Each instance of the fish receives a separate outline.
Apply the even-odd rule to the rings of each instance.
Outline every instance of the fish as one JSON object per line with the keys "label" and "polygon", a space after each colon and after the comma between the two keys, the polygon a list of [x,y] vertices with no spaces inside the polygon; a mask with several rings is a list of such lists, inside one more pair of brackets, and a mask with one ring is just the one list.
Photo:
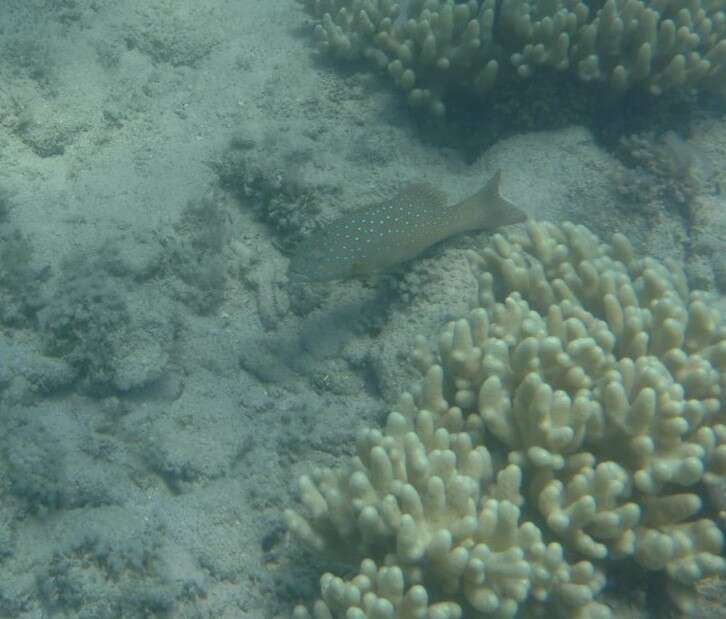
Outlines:
{"label": "fish", "polygon": [[293,281],[322,282],[355,278],[369,278],[386,272],[417,257],[431,247],[445,240],[458,235],[518,223],[527,220],[525,212],[500,195],[501,171],[497,171],[479,191],[455,204],[447,206],[447,196],[442,190],[427,182],[418,182],[410,184],[389,199],[361,207],[335,219],[305,239],[296,247],[290,260],[289,275]]}

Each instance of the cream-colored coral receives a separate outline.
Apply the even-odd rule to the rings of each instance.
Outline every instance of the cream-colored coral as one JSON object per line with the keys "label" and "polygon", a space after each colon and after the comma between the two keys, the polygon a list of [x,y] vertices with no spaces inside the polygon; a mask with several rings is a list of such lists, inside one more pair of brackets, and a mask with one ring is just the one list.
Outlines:
{"label": "cream-colored coral", "polygon": [[443,96],[451,87],[482,93],[491,90],[500,79],[527,78],[543,66],[558,71],[570,70],[582,80],[607,82],[618,93],[637,85],[655,94],[681,86],[726,91],[726,0],[608,0],[596,11],[583,0],[471,0],[463,3],[450,0],[302,0],[309,12],[319,20],[316,33],[322,47],[337,56],[350,59],[365,57],[387,71],[405,92],[411,105],[425,108],[437,115],[444,112]]}
{"label": "cream-colored coral", "polygon": [[[500,468],[496,476],[490,453],[484,445],[475,445],[461,410],[449,407],[443,399],[442,367],[433,364],[427,372],[418,406],[411,395],[404,394],[396,411],[389,415],[385,430],[367,429],[358,438],[358,455],[347,469],[318,471],[313,478],[303,477],[300,483],[306,518],[292,511],[286,512],[290,532],[317,552],[336,552],[336,548],[350,548],[364,555],[384,547],[383,564],[396,570],[396,595],[380,595],[380,579],[365,577],[371,565],[364,563],[361,574],[348,583],[326,574],[321,582],[324,602],[331,616],[390,617],[419,617],[405,609],[417,599],[429,616],[457,617],[462,599],[478,611],[494,617],[512,617],[528,598],[565,608],[600,609],[592,600],[604,583],[604,576],[587,560],[572,565],[565,560],[563,547],[558,543],[545,543],[537,525],[521,521],[521,468],[514,464]],[[437,584],[432,592],[422,587],[432,582]],[[355,608],[367,614],[351,615],[349,609]],[[318,611],[314,617],[326,617]]]}
{"label": "cream-colored coral", "polygon": [[[721,531],[713,520],[703,516],[699,485],[723,482],[726,460],[726,409],[722,400],[726,377],[726,331],[704,293],[690,291],[678,265],[637,258],[624,236],[616,235],[609,246],[580,226],[530,223],[524,231],[495,236],[489,246],[471,258],[479,280],[479,308],[443,329],[436,354],[420,339],[413,359],[425,375],[419,389],[402,397],[383,430],[365,429],[359,437],[356,458],[343,469],[319,471],[300,480],[303,514],[287,511],[290,532],[315,551],[339,556],[343,548],[352,562],[367,557],[358,576],[347,582],[328,574],[323,579],[323,598],[313,611],[313,617],[456,617],[466,607],[490,617],[513,617],[522,607],[547,605],[550,617],[609,617],[609,610],[595,600],[606,579],[596,561],[632,556],[644,569],[666,571],[674,599],[687,610],[696,581],[726,572]],[[297,617],[310,616],[300,608]]]}

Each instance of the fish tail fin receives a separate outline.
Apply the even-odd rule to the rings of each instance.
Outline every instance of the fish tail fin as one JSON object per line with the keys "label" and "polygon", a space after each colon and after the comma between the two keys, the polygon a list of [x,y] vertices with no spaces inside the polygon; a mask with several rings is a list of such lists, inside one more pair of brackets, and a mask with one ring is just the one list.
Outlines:
{"label": "fish tail fin", "polygon": [[491,228],[523,222],[527,219],[527,214],[501,195],[500,187],[501,183],[501,170],[498,170],[479,192],[478,192],[471,197],[480,205],[479,210],[482,221],[483,227],[487,228]]}

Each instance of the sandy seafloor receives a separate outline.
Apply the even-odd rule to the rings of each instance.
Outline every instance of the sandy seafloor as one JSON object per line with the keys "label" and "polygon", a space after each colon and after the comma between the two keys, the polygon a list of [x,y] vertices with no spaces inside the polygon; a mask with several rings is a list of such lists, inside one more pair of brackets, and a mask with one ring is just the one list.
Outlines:
{"label": "sandy seafloor", "polygon": [[[726,160],[726,121],[707,114],[695,121],[689,141],[701,183],[699,214],[709,225],[697,226],[661,192],[653,191],[647,206],[623,203],[623,164],[599,146],[585,127],[516,135],[500,141],[471,163],[455,151],[423,141],[399,96],[385,79],[315,59],[306,15],[294,1],[228,0],[2,0],[0,14],[0,290],[4,321],[0,325],[0,617],[151,617],[250,618],[285,617],[298,599],[312,599],[322,567],[287,540],[281,511],[295,502],[295,479],[315,464],[330,464],[351,451],[356,428],[377,423],[415,376],[407,360],[416,333],[433,337],[447,319],[464,315],[473,299],[473,280],[466,267],[465,246],[486,240],[486,235],[454,242],[420,261],[399,286],[381,292],[353,281],[334,284],[308,298],[293,297],[285,279],[292,228],[309,212],[325,216],[384,197],[407,180],[435,179],[455,198],[474,190],[497,169],[502,168],[505,194],[534,218],[585,223],[602,236],[623,231],[642,253],[682,260],[692,281],[716,290],[726,290],[726,197],[716,176]],[[622,617],[647,616],[641,591],[625,601],[615,599]],[[234,180],[222,183],[220,167]],[[303,210],[288,217],[290,204]]]}

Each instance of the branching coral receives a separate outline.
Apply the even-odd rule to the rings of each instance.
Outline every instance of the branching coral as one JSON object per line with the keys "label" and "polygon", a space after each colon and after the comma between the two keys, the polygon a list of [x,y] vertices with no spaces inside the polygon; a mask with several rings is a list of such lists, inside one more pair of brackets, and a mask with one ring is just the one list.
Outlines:
{"label": "branching coral", "polygon": [[609,0],[595,3],[578,0],[470,0],[464,3],[447,0],[302,0],[309,12],[319,20],[316,32],[322,47],[341,58],[365,58],[386,70],[406,93],[410,104],[439,115],[444,113],[443,99],[448,90],[461,88],[480,93],[488,92],[503,79],[526,78],[542,68],[573,72],[580,80],[606,82],[617,93],[639,86],[655,94],[683,86],[723,91],[726,80],[726,2],[720,0]]}
{"label": "branching coral", "polygon": [[[342,469],[318,471],[300,481],[303,514],[287,511],[290,532],[316,552],[363,558],[359,574],[348,580],[327,573],[321,580],[322,598],[313,609],[315,619],[342,617],[349,619],[454,619],[471,609],[483,616],[512,617],[524,609],[547,608],[547,616],[605,619],[611,611],[596,599],[606,580],[600,560],[631,557],[646,570],[665,570],[673,599],[687,611],[693,600],[693,584],[710,575],[726,573],[722,532],[706,511],[699,488],[723,481],[726,470],[726,332],[703,292],[691,292],[679,267],[637,258],[624,236],[616,235],[608,246],[581,226],[529,223],[526,230],[495,236],[489,247],[471,256],[479,281],[479,305],[468,317],[449,323],[440,335],[437,355],[420,339],[414,357],[425,378],[415,392],[404,394],[382,430],[366,429],[358,437],[357,456]],[[295,619],[312,616],[299,606]]]}

